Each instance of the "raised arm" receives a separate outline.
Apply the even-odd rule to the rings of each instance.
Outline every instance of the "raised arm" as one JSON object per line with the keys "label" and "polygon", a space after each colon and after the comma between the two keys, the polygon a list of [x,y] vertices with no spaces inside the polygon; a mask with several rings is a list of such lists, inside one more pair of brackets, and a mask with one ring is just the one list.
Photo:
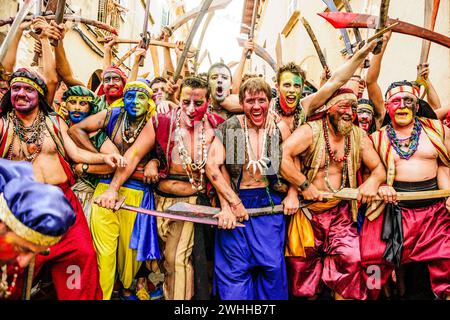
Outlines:
{"label": "raised arm", "polygon": [[347,82],[364,60],[367,55],[373,50],[378,40],[374,40],[364,45],[360,50],[359,50],[345,63],[334,72],[329,80],[315,93],[308,96],[300,101],[308,116],[312,114],[319,108],[325,104],[325,103],[333,93]]}
{"label": "raised arm", "polygon": [[435,111],[440,108],[441,108],[441,102],[439,97],[429,77],[429,73],[430,71],[428,62],[424,64],[420,65],[417,66],[417,78],[421,78],[422,79],[426,82],[427,88],[427,100],[430,105]]}
{"label": "raised arm", "polygon": [[33,29],[38,31],[42,49],[42,59],[43,75],[46,81],[47,86],[48,90],[46,98],[47,102],[51,105],[53,102],[58,82],[58,76],[56,70],[56,66],[55,57],[52,48],[50,44],[50,39],[54,39],[60,41],[62,37],[60,30],[56,26],[56,24],[51,25],[46,21],[44,17],[40,16],[33,20]]}
{"label": "raised arm", "polygon": [[8,49],[4,58],[1,62],[5,70],[5,72],[12,73],[14,70],[15,65],[17,56],[17,52],[20,41],[24,30],[28,28],[31,24],[31,20],[26,22],[22,22],[19,27],[10,44],[9,45]]}
{"label": "raised arm", "polygon": [[[55,49],[56,71],[60,77],[68,87],[79,85],[81,86],[85,86],[85,84],[75,77],[72,70],[68,60],[66,54],[63,41],[65,34],[65,26],[66,25],[62,24],[57,28],[62,29],[62,37],[61,41],[58,41],[58,45]],[[53,20],[50,24],[56,24]]]}
{"label": "raised arm", "polygon": [[380,87],[378,83],[378,80],[381,68],[381,64],[386,48],[391,36],[391,32],[388,32],[383,36],[384,40],[381,52],[377,55],[373,56],[370,62],[370,66],[367,73],[366,78],[366,82],[368,94],[369,99],[374,103],[375,108],[374,112],[374,116],[377,128],[380,128],[385,115],[385,109],[383,95]]}
{"label": "raised arm", "polygon": [[104,49],[103,66],[103,70],[104,70],[112,66],[112,54],[113,46],[117,43],[116,41],[117,37],[115,36],[107,36],[109,37],[104,37],[108,40],[111,40],[104,44]]}
{"label": "raised arm", "polygon": [[140,48],[136,50],[134,60],[131,71],[128,78],[128,82],[136,81],[138,77],[139,68],[139,64],[141,57],[144,57],[145,59],[146,53],[146,49]]}
{"label": "raised arm", "polygon": [[241,58],[238,66],[234,74],[233,75],[233,81],[231,93],[234,94],[238,94],[240,86],[241,86],[243,73],[247,60],[247,53],[254,50],[254,44],[252,39],[245,41],[245,43],[242,52]]}
{"label": "raised arm", "polygon": [[108,114],[109,110],[105,109],[100,112],[95,114],[88,117],[82,121],[72,126],[68,131],[68,133],[75,143],[80,147],[93,152],[98,152],[95,148],[89,138],[89,134],[97,131],[104,128],[106,124],[105,122]]}

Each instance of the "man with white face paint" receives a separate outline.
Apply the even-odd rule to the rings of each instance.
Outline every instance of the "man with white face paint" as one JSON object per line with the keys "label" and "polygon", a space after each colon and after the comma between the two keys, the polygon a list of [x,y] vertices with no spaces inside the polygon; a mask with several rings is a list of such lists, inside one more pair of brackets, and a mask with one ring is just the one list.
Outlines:
{"label": "man with white face paint", "polygon": [[[386,125],[370,136],[387,170],[387,186],[381,187],[379,193],[384,199],[387,205],[382,202],[368,210],[361,234],[361,261],[367,266],[379,265],[381,269],[381,287],[385,284],[394,267],[409,263],[423,262],[428,265],[432,291],[442,299],[450,299],[450,250],[448,246],[449,240],[450,216],[448,211],[450,207],[450,200],[443,198],[396,202],[396,192],[389,192],[389,185],[397,191],[405,192],[444,189],[449,189],[448,168],[450,164],[450,130],[438,120],[430,118],[429,106],[418,99],[418,88],[406,80],[390,84],[385,96],[385,103],[387,114],[385,120]],[[380,290],[372,290],[375,298]],[[447,173],[441,170],[446,169]]]}
{"label": "man with white face paint", "polygon": [[210,112],[216,113],[224,119],[227,119],[237,112],[242,112],[242,109],[237,102],[237,95],[231,95],[232,75],[228,66],[222,63],[215,63],[210,68],[208,72],[208,84],[211,94],[211,101],[208,110]]}

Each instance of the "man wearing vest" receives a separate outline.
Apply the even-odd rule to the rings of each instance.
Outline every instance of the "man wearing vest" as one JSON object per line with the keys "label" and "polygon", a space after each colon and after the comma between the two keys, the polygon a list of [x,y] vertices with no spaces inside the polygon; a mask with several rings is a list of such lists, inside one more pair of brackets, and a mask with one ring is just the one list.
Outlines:
{"label": "man wearing vest", "polygon": [[[319,191],[335,193],[345,187],[357,188],[356,173],[362,163],[372,172],[367,180],[360,186],[358,200],[364,203],[370,203],[377,194],[379,185],[385,181],[386,173],[382,164],[368,137],[362,129],[352,123],[356,114],[357,97],[350,88],[342,88],[337,90],[319,111],[323,115],[317,120],[308,122],[295,131],[283,145],[283,156],[281,172],[286,179],[300,188],[304,199],[317,201],[308,207],[311,217],[310,221],[302,218],[303,212],[299,211],[291,220],[288,235],[288,243],[286,247],[288,272],[290,279],[290,288],[292,295],[311,298],[317,297],[323,284],[327,286],[334,292],[335,299],[367,299],[367,289],[364,283],[363,269],[360,262],[359,241],[355,223],[357,216],[357,202],[333,200],[321,203],[322,197]],[[301,237],[302,225],[310,223],[313,233],[306,239],[313,239],[308,243],[300,241]],[[296,170],[294,160],[299,155],[301,159],[302,171]]]}

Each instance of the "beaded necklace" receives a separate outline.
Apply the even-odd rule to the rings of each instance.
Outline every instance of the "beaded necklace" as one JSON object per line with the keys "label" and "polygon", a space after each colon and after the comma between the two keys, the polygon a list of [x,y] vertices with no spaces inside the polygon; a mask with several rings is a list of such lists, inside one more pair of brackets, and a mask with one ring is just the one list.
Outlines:
{"label": "beaded necklace", "polygon": [[[404,138],[397,138],[396,133],[391,124],[387,125],[386,130],[387,135],[389,139],[390,143],[401,159],[405,159],[408,160],[416,151],[418,147],[422,127],[420,123],[416,117],[413,128],[410,137]],[[406,147],[409,148],[405,151],[400,148]],[[408,144],[404,144],[406,140],[410,140]]]}
{"label": "beaded necklace", "polygon": [[14,266],[14,272],[13,279],[11,283],[12,284],[8,284],[7,277],[8,279],[7,269],[7,265],[3,265],[5,266],[2,266],[2,275],[0,283],[0,299],[7,299],[12,293],[15,288],[18,275],[18,266]]}
{"label": "beaded necklace", "polygon": [[[197,148],[197,152],[199,159],[198,161],[193,160],[184,144],[182,132],[183,131],[180,125],[181,110],[178,110],[176,119],[175,140],[177,144],[178,152],[180,158],[182,162],[182,167],[186,172],[193,189],[197,192],[203,190],[203,185],[205,170],[204,168],[206,164],[207,160],[207,153],[208,153],[206,141],[205,124],[207,118],[206,113],[202,120],[202,124],[199,128]],[[195,181],[194,175],[194,171],[200,171],[200,177],[199,182]]]}
{"label": "beaded necklace", "polygon": [[275,105],[276,111],[279,115],[286,116],[286,117],[294,115],[294,131],[301,123],[301,115],[303,110],[301,105],[300,102],[297,105],[291,113],[287,113],[282,109],[279,101],[279,97],[275,98]]}
{"label": "beaded necklace", "polygon": [[[9,115],[12,120],[14,127],[13,133],[12,142],[8,151],[8,160],[12,160],[13,156],[13,151],[15,143],[15,136],[19,136],[19,147],[24,155],[26,161],[33,162],[42,150],[43,142],[43,133],[45,129],[45,116],[40,110],[38,114],[31,126],[25,127],[23,123],[17,116],[15,112],[11,112]],[[28,147],[35,150],[29,155]],[[25,143],[25,149],[22,148],[22,144],[21,142]]]}
{"label": "beaded necklace", "polygon": [[[130,120],[129,122],[128,114],[125,112],[125,116],[123,121],[122,124],[122,138],[126,143],[131,144],[136,140],[139,134],[142,130],[146,122],[146,118],[145,115],[135,130],[131,130]],[[129,139],[130,133],[131,131],[131,136]]]}
{"label": "beaded necklace", "polygon": [[[336,158],[335,154],[332,152],[328,134],[328,125],[324,117],[322,120],[325,141],[327,152],[325,152],[325,182],[329,190],[335,193],[341,190],[345,187],[347,179],[348,163],[348,158],[351,148],[351,144],[349,134],[345,136],[344,149],[344,156],[341,158]],[[342,174],[341,179],[341,184],[338,190],[334,189],[331,185],[329,178],[329,173],[330,157],[333,162],[338,163],[343,162]]]}
{"label": "beaded necklace", "polygon": [[258,169],[263,176],[264,169],[268,169],[268,163],[270,163],[270,159],[266,157],[267,138],[268,134],[268,130],[265,130],[260,157],[258,160],[253,160],[257,158],[256,157],[253,150],[249,140],[249,136],[247,122],[245,115],[244,118],[244,126],[245,144],[245,148],[248,161],[248,164],[246,168],[250,173],[250,166],[253,170],[253,174],[256,174],[256,169]]}
{"label": "beaded necklace", "polygon": [[351,146],[351,144],[349,134],[345,136],[345,148],[344,155],[342,158],[338,159],[332,151],[328,134],[328,130],[329,131],[327,122],[325,118],[323,118],[322,121],[326,146],[328,152],[330,157],[331,157],[334,162],[339,163],[347,160],[348,157],[350,152]]}

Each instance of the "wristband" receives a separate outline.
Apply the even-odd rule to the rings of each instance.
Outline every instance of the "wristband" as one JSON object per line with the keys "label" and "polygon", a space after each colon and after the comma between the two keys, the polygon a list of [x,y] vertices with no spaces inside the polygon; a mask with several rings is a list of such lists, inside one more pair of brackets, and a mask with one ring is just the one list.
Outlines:
{"label": "wristband", "polygon": [[310,184],[309,180],[308,179],[304,179],[306,180],[301,184],[299,186],[300,190],[303,191],[304,191],[309,188]]}

